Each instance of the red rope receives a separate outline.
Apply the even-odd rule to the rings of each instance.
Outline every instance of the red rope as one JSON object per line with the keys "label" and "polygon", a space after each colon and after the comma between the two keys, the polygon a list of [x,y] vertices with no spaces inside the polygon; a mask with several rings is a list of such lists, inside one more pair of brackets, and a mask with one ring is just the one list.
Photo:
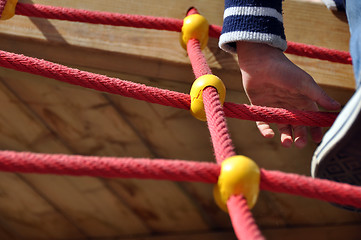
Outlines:
{"label": "red rope", "polygon": [[224,113],[219,99],[219,95],[216,89],[212,87],[209,87],[203,90],[203,98],[204,106],[206,114],[208,126],[210,133],[217,163],[220,164],[227,158],[235,155],[234,147],[231,139],[229,133],[226,122]]}
{"label": "red rope", "polygon": [[305,56],[309,58],[311,58],[330,61],[331,62],[346,64],[352,64],[352,60],[349,52],[330,49],[299,43],[291,42],[287,42],[288,47],[285,52],[287,53],[296,55],[301,56]]}
{"label": "red rope", "polygon": [[277,171],[267,171],[263,169],[261,171],[261,189],[265,190],[302,196],[345,205],[353,206],[357,208],[361,208],[361,187],[349,185],[321,179],[314,179],[310,177],[301,176],[296,174],[289,174]]}
{"label": "red rope", "polygon": [[187,44],[187,50],[188,54],[192,67],[195,77],[198,78],[204,75],[208,74],[212,74],[212,72],[206,60],[204,55],[201,50],[199,41],[195,39],[190,39]]}
{"label": "red rope", "polygon": [[39,75],[45,77],[52,78],[64,82],[96,90],[120,95],[163,105],[168,106],[172,106],[184,109],[189,109],[190,101],[189,95],[152,87],[146,86],[144,85],[105,76],[67,67],[62,65],[21,55],[6,52],[0,50],[0,66],[21,71]]}
{"label": "red rope", "polygon": [[[36,17],[52,19],[64,20],[82,22],[96,24],[100,24],[141,28],[176,31],[180,33],[183,21],[179,19],[168,18],[147,16],[122,14],[96,11],[91,11],[42,5],[36,4],[32,4],[18,3],[16,9],[16,14],[31,17]],[[298,43],[292,42],[288,42],[288,46],[286,53],[294,54],[299,56],[303,56],[325,60],[338,63],[351,64],[351,55],[347,52]],[[215,38],[219,38],[221,31],[221,26],[210,25],[209,30],[209,35]]]}
{"label": "red rope", "polygon": [[[161,89],[105,76],[67,67],[47,61],[8,52],[0,50],[0,66],[24,72],[35,74],[76,85],[109,93],[116,94],[166,106],[170,106],[188,110],[190,107],[190,95],[168,90]],[[224,110],[227,117],[237,118],[241,119],[257,121],[263,121],[271,123],[285,123],[293,125],[316,126],[326,127],[331,126],[337,115],[336,113],[318,112],[304,112],[295,110],[291,110],[245,105],[246,104],[224,103]]]}
{"label": "red rope", "polygon": [[256,224],[251,212],[248,207],[247,202],[240,194],[236,196],[231,196],[227,203],[227,206],[229,210],[229,213],[236,236],[242,236],[238,239],[247,240],[263,240],[265,239],[262,235]]}
{"label": "red rope", "polygon": [[[208,126],[210,133],[216,160],[219,166],[226,158],[236,155],[235,154],[234,148],[231,140],[226,122],[225,116],[219,97],[219,95],[216,89],[212,87],[208,87],[203,90],[203,101],[207,119]],[[246,200],[241,197],[237,197],[228,199],[227,205],[230,213],[231,221],[236,235],[238,239],[247,239],[251,240],[264,239],[259,230],[247,205]],[[195,76],[198,78],[207,74],[212,74],[211,70],[208,65],[204,55],[201,50],[199,41],[195,39],[190,39],[187,44],[187,50]],[[190,13],[189,11],[188,14],[192,14],[199,13],[195,9]]]}
{"label": "red rope", "polygon": [[[198,181],[215,184],[219,176],[220,166],[214,163],[185,161],[177,160],[120,158],[112,157],[97,157],[73,155],[36,153],[7,151],[0,151],[0,171],[26,173],[49,174],[80,176],[107,177],[152,179],[180,181]],[[350,206],[361,208],[361,187],[319,179],[276,171],[272,171],[261,169],[261,189],[276,192],[292,194]]]}
{"label": "red rope", "polygon": [[0,170],[8,172],[33,173],[44,174],[70,175],[75,176],[87,176],[111,178],[117,177],[122,178],[133,178],[178,181],[192,181],[210,183],[216,183],[219,173],[219,167],[212,163],[176,160],[152,159],[121,158],[111,157],[102,157],[56,154],[45,154],[25,152],[4,151],[0,151]]}
{"label": "red rope", "polygon": [[256,106],[254,105],[237,104],[228,102],[224,103],[224,110],[227,117],[237,118],[246,120],[261,121],[260,118],[265,120],[261,120],[270,123],[281,123],[294,125],[311,126],[330,127],[336,118],[339,113],[331,112],[317,112],[294,110],[290,110],[278,108]]}
{"label": "red rope", "polygon": [[182,20],[178,19],[159,17],[113,13],[108,12],[92,11],[69,8],[50,6],[35,4],[18,3],[16,7],[16,14],[31,17],[35,17],[51,19],[63,20],[81,22],[94,24],[98,24],[129,27],[162,30],[175,31],[179,32],[182,26],[183,22]]}

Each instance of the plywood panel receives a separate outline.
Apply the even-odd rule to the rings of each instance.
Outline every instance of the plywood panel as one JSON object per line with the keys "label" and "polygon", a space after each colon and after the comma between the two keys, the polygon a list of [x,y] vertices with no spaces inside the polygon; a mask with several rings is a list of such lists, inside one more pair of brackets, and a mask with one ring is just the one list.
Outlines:
{"label": "plywood panel", "polygon": [[137,234],[144,234],[149,233],[149,230],[139,217],[137,216],[113,194],[105,187],[101,180],[95,178],[81,177],[72,177],[52,176],[51,178],[41,175],[24,175],[24,178],[31,183],[31,185],[40,190],[44,195],[48,199],[64,213],[73,223],[77,225],[80,230],[90,237],[106,237],[126,235]]}
{"label": "plywood panel", "polygon": [[[14,236],[26,238],[31,238],[46,239],[50,237],[65,239],[72,236],[79,237],[84,236],[81,232],[49,203],[20,178],[15,174],[1,173],[1,205],[1,225]],[[47,129],[42,124],[31,112],[1,83],[0,99],[2,108],[2,113],[0,119],[0,130],[1,134],[0,139],[2,149],[42,151],[49,150],[63,152],[67,152],[67,148],[63,146],[59,140]],[[51,178],[45,178],[46,182]]]}
{"label": "plywood panel", "polygon": [[55,133],[46,128],[41,121],[34,113],[27,109],[25,105],[10,91],[4,85],[5,78],[8,74],[6,73],[1,75],[0,82],[0,98],[2,109],[0,116],[0,143],[1,149],[23,150],[26,149],[36,151],[45,151],[49,149],[60,152],[68,152],[67,147],[62,144],[60,140],[56,138]]}
{"label": "plywood panel", "polygon": [[145,149],[139,149],[139,140],[116,113],[108,102],[100,95],[93,91],[86,90],[43,78],[38,78],[32,75],[21,75],[20,72],[16,79],[5,79],[7,86],[13,90],[20,97],[45,121],[54,132],[77,152],[86,155],[99,155],[99,151],[104,155],[115,155],[115,153],[125,156],[131,155],[147,157],[150,153]]}
{"label": "plywood panel", "polygon": [[[85,180],[62,177],[56,177],[47,175],[39,176],[25,173],[19,181],[25,180],[23,188],[30,184],[29,189],[34,189],[41,195],[37,198],[39,206],[49,201],[50,205],[48,208],[55,207],[54,211],[59,215],[64,217],[68,226],[60,226],[62,229],[53,229],[51,235],[57,238],[71,237],[76,237],[73,232],[79,227],[80,233],[95,237],[110,236],[124,234],[143,233],[147,232],[147,228],[143,224],[140,219],[121,203],[117,197],[113,195],[102,185],[101,181],[94,179]],[[3,110],[3,114],[1,114],[2,136],[0,139],[4,149],[9,149],[23,151],[56,152],[71,153],[55,135],[59,129],[49,129],[47,123],[42,121],[38,114],[26,107],[23,103],[25,95],[19,98],[14,95],[16,92],[11,91],[3,85],[0,93]],[[32,223],[25,219],[23,225],[29,224],[33,225],[31,234],[24,231],[30,239],[37,231],[41,234],[42,225],[36,226],[37,222]],[[40,98],[46,96],[46,92],[31,99],[31,104],[44,106]],[[25,78],[29,85],[17,85],[22,92],[26,92],[34,86],[29,80]],[[125,216],[133,221],[123,223],[114,219]],[[21,217],[12,209],[8,209],[8,216]],[[16,80],[5,77],[1,81],[17,84]],[[12,226],[11,222],[6,224],[14,231],[21,226]],[[98,191],[80,191],[79,188],[88,189],[93,189],[97,187]],[[32,217],[33,212],[29,212],[29,218]],[[29,198],[33,196],[24,196],[24,199]],[[55,223],[58,225],[57,226],[65,223]],[[2,76],[8,76],[7,72]],[[42,237],[38,238],[48,238],[48,236]],[[3,181],[6,181],[6,174]],[[10,205],[11,200],[7,199]],[[16,195],[16,190],[12,194]],[[52,221],[50,224],[56,224]],[[52,105],[48,103],[48,107]],[[60,213],[56,212],[60,209]]]}
{"label": "plywood panel", "polygon": [[[149,157],[153,155],[128,124],[102,95],[95,92],[42,78],[38,79],[28,74],[14,73],[19,74],[16,80],[7,81],[8,86],[22,98],[28,105],[35,112],[47,123],[52,130],[58,133],[59,137],[69,144],[74,152],[89,155],[102,155],[144,157]],[[51,191],[51,185],[34,177],[26,178],[50,199],[54,204],[67,213],[91,236],[99,237],[114,233],[108,230],[109,221],[106,215],[98,215],[96,208],[103,207],[103,212],[112,212],[114,206],[107,204],[95,206],[91,203],[92,199],[97,198],[99,193],[107,202],[112,201],[111,196],[105,192],[91,192],[93,198],[80,194],[78,200],[71,198],[66,201],[60,197],[69,195],[76,196],[74,185],[78,184],[79,180],[72,179],[71,185],[62,179],[57,183],[64,191]],[[173,196],[177,195],[170,208],[164,208],[157,195],[148,194],[141,183],[127,179],[128,184],[140,189],[138,198],[151,199],[158,204],[157,210],[161,216],[178,211],[180,206],[188,211],[180,211],[177,215],[172,226],[184,224],[184,227],[169,228],[169,219],[161,219],[154,230],[172,231],[202,229],[207,229],[207,226],[197,212],[192,203],[176,184],[169,182],[165,182],[160,189]],[[121,233],[127,234],[139,232],[143,234],[144,230],[139,219],[149,224],[138,211],[134,213],[139,216],[128,222],[122,227],[117,224]],[[154,206],[150,207],[147,201],[140,201],[138,205],[134,206],[134,199],[126,199],[126,190],[122,189],[122,194],[117,190],[118,196],[129,206],[153,210]],[[92,188],[94,184],[88,180],[82,182],[85,189]],[[95,221],[93,225],[99,224],[97,231],[94,226],[78,219],[84,219],[88,221]],[[77,209],[83,209],[80,214],[76,213]],[[88,218],[87,214],[91,214],[92,218]],[[125,208],[120,210],[126,212]],[[25,87],[27,91],[23,92]]]}
{"label": "plywood panel", "polygon": [[40,196],[20,178],[16,174],[8,173],[1,173],[0,176],[1,201],[0,208],[1,216],[0,221],[2,226],[8,231],[17,239],[48,239],[54,238],[58,239],[83,238],[84,236],[79,230],[60,213],[56,211],[53,207]]}
{"label": "plywood panel", "polygon": [[190,204],[189,200],[183,192],[176,191],[172,183],[165,181],[147,180],[149,181],[139,180],[127,181],[120,179],[109,182],[110,186],[128,203],[130,208],[141,216],[144,221],[156,232],[184,232],[191,231],[208,230],[209,228],[200,215],[196,206]]}

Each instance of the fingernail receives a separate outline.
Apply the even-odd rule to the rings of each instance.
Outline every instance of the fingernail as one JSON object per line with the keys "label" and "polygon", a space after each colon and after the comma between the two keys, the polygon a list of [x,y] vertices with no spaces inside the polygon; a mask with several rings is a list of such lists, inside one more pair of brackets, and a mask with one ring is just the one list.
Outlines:
{"label": "fingernail", "polygon": [[287,148],[291,147],[293,142],[292,139],[287,138],[283,140],[282,145]]}
{"label": "fingernail", "polygon": [[306,145],[306,141],[305,139],[301,137],[297,137],[295,140],[295,143],[296,147],[301,148],[302,148]]}

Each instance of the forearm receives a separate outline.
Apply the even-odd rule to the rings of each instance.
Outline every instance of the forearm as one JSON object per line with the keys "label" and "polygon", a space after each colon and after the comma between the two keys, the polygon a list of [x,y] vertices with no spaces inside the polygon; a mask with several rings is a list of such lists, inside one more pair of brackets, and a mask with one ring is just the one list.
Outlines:
{"label": "forearm", "polygon": [[224,20],[222,34],[220,38],[219,45],[222,49],[229,52],[236,53],[236,42],[243,41],[268,44],[273,47],[281,49],[283,52],[287,47],[283,26],[282,7],[282,0],[225,0],[225,5]]}

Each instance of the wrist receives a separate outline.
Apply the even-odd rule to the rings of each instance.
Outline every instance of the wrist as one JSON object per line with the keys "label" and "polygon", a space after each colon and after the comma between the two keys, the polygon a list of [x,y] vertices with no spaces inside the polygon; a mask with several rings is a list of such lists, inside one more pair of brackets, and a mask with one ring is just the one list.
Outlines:
{"label": "wrist", "polygon": [[239,41],[237,44],[237,52],[239,64],[241,70],[246,70],[250,67],[261,66],[265,66],[265,64],[271,63],[274,61],[281,60],[279,59],[284,57],[283,52],[279,49],[263,43],[259,43],[243,41]]}

